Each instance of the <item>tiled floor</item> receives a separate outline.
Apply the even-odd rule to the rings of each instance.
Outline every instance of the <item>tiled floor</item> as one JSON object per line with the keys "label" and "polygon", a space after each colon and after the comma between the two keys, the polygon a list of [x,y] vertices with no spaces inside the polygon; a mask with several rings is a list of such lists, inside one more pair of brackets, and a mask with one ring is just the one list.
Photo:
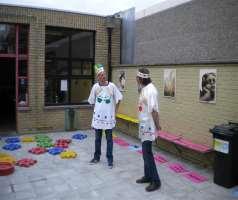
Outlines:
{"label": "tiled floor", "polygon": [[[103,138],[102,147],[102,154],[101,161],[95,165],[89,165],[89,162],[93,155],[94,147],[94,132],[90,130],[88,131],[79,131],[82,133],[87,134],[87,138],[83,140],[73,140],[69,149],[76,151],[78,153],[78,157],[74,159],[61,159],[59,155],[54,156],[47,153],[40,155],[35,155],[28,153],[29,149],[36,146],[36,143],[22,143],[22,148],[15,151],[6,151],[1,148],[4,144],[4,137],[0,142],[1,152],[6,152],[14,156],[18,159],[25,158],[35,158],[38,162],[34,166],[27,168],[16,166],[14,174],[7,176],[0,176],[0,199],[3,200],[25,200],[29,199],[34,200],[91,200],[95,199],[100,200],[153,200],[157,199],[162,200],[228,200],[237,199],[232,194],[233,189],[227,189],[219,186],[213,183],[213,176],[211,171],[181,160],[168,153],[155,149],[154,152],[164,156],[169,161],[162,164],[157,163],[157,168],[159,172],[162,183],[161,189],[154,192],[149,193],[145,191],[146,184],[136,184],[135,180],[143,175],[143,163],[141,154],[136,152],[131,149],[114,144],[114,169],[108,169],[105,154],[105,137]],[[209,180],[199,183],[195,183],[187,179],[179,173],[176,173],[169,169],[168,165],[175,162],[182,164],[190,171],[195,171]],[[75,132],[47,133],[52,139],[67,138],[71,138],[74,133],[80,133]],[[140,145],[139,141],[120,133],[116,133],[118,137],[124,139],[129,143],[135,145]]]}

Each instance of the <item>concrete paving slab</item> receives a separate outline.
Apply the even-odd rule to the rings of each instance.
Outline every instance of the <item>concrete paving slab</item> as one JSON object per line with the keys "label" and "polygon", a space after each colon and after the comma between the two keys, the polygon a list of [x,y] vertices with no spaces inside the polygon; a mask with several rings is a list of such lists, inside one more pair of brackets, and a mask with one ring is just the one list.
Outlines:
{"label": "concrete paving slab", "polygon": [[[22,143],[22,148],[18,150],[10,152],[2,149],[4,142],[0,142],[1,152],[5,152],[15,156],[18,160],[24,158],[29,158],[36,159],[37,163],[33,166],[26,168],[16,166],[14,174],[7,176],[0,176],[0,200],[25,200],[29,199],[34,200],[73,200],[77,199],[84,200],[91,200],[95,199],[100,200],[119,200],[123,199],[128,200],[142,200],[146,199],[150,200],[154,199],[167,200],[182,200],[186,199],[193,200],[225,200],[232,200],[236,198],[232,194],[233,189],[227,189],[219,186],[213,183],[213,170],[200,167],[154,147],[154,152],[163,155],[169,162],[161,164],[157,163],[157,167],[162,183],[162,187],[157,191],[149,193],[145,191],[146,184],[137,184],[135,181],[143,175],[143,162],[142,155],[126,147],[122,147],[114,143],[114,167],[108,170],[106,155],[106,140],[103,136],[102,145],[102,153],[100,162],[95,165],[89,165],[89,161],[92,159],[94,151],[94,132],[91,130],[84,131],[48,133],[46,134],[54,140],[62,138],[70,138],[77,133],[82,133],[87,134],[87,138],[83,140],[77,140],[73,139],[71,144],[69,145],[69,149],[77,152],[78,156],[74,159],[61,159],[59,155],[54,156],[47,153],[40,155],[35,155],[28,152],[32,147],[36,147],[36,143]],[[169,169],[168,164],[175,163],[180,163],[190,171],[194,171],[209,179],[201,183],[195,183],[183,177],[180,173],[176,173]],[[140,141],[117,131],[117,136],[124,139],[131,144],[141,146]],[[28,136],[34,136],[34,134],[28,134]]]}

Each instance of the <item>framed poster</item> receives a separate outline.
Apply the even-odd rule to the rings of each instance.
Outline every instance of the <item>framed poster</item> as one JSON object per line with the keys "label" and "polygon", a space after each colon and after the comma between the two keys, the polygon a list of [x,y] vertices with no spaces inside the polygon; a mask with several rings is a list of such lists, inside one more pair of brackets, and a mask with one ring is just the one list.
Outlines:
{"label": "framed poster", "polygon": [[215,103],[216,101],[216,77],[217,77],[216,73],[216,69],[200,69],[199,82],[199,98],[200,102],[211,103]]}
{"label": "framed poster", "polygon": [[125,91],[126,77],[125,71],[118,71],[118,84],[117,85],[119,90],[121,91]]}
{"label": "framed poster", "polygon": [[164,69],[164,97],[175,97],[176,87],[176,69]]}

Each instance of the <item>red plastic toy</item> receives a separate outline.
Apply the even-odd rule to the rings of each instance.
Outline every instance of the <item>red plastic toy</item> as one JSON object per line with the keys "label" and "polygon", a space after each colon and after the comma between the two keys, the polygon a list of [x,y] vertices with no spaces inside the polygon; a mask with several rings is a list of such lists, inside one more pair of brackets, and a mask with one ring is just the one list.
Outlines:
{"label": "red plastic toy", "polygon": [[0,176],[4,176],[12,174],[14,172],[14,168],[15,169],[13,164],[6,162],[0,162]]}
{"label": "red plastic toy", "polygon": [[37,154],[37,155],[45,153],[47,150],[45,148],[41,147],[36,147],[31,149],[27,152],[29,152],[33,154]]}
{"label": "red plastic toy", "polygon": [[58,139],[55,144],[54,146],[56,147],[67,148],[68,148],[69,144],[70,142],[71,144],[71,139]]}
{"label": "red plastic toy", "polygon": [[59,139],[55,142],[59,142],[62,143],[60,142],[65,143],[69,143],[67,144],[71,143],[72,140],[70,139]]}
{"label": "red plastic toy", "polygon": [[37,161],[32,159],[24,158],[22,159],[17,161],[16,164],[17,166],[24,167],[29,167],[35,164],[36,162],[37,164]]}

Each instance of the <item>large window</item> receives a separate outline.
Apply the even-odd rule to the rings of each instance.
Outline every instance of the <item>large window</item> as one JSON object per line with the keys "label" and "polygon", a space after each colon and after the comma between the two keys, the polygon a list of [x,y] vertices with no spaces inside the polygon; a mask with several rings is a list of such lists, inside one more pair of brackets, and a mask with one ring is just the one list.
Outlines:
{"label": "large window", "polygon": [[78,104],[83,104],[87,103],[87,99],[89,95],[91,87],[93,83],[94,76],[93,71],[94,57],[95,35],[94,31],[85,31],[65,28],[53,27],[46,27],[46,31],[45,68],[45,105],[55,105]]}

